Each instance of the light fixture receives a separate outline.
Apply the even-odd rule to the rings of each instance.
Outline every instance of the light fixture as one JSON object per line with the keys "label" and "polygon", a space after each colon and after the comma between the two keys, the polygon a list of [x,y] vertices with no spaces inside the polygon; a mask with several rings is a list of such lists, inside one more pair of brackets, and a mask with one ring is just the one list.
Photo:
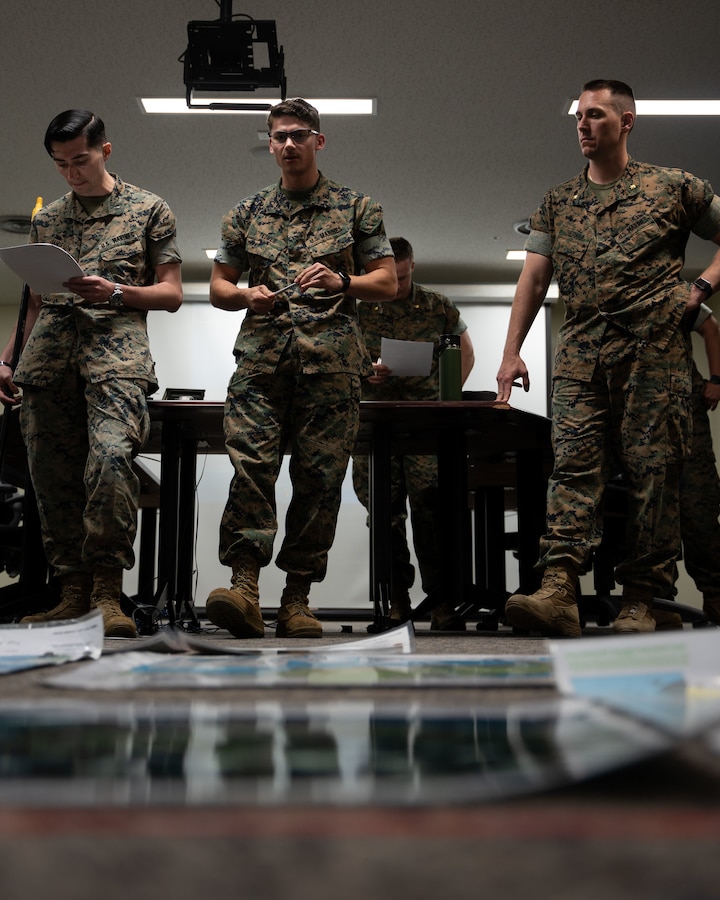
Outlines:
{"label": "light fixture", "polygon": [[[259,89],[280,89],[281,99],[286,97],[286,83],[283,47],[278,47],[275,22],[271,20],[255,20],[244,14],[232,15],[232,0],[220,0],[220,18],[212,21],[190,21],[187,26],[188,46],[180,59],[184,65],[184,81],[186,88],[186,105],[190,108],[244,109],[247,101],[227,98],[217,100],[210,98],[210,94],[233,92],[253,92]],[[265,99],[264,108],[269,110],[270,104]]]}
{"label": "light fixture", "polygon": [[27,235],[30,230],[31,224],[31,217],[20,215],[9,215],[0,217],[0,229],[14,234],[22,234]]}
{"label": "light fixture", "polygon": [[[707,99],[705,100],[636,100],[636,111],[638,116],[720,116],[720,99]],[[568,114],[574,116],[577,110],[578,100],[574,99],[570,104]]]}
{"label": "light fixture", "polygon": [[505,259],[512,261],[524,260],[526,257],[526,250],[507,250]]}
{"label": "light fixture", "polygon": [[[272,98],[259,99],[255,102],[249,101],[243,104],[243,108],[223,108],[218,105],[206,107],[188,107],[185,98],[139,98],[139,103],[146,114],[248,114],[267,113],[269,106],[280,102],[281,98],[276,96]],[[321,116],[330,115],[376,115],[376,98],[330,98],[306,99],[316,108]],[[212,98],[207,99],[220,102],[222,98]]]}

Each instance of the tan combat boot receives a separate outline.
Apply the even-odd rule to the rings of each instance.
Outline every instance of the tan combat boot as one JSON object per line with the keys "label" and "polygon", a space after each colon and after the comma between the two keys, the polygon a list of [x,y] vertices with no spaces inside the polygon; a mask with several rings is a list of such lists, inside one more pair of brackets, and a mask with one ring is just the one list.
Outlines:
{"label": "tan combat boot", "polygon": [[137,629],[133,620],[123,613],[120,604],[123,570],[118,567],[98,567],[95,571],[93,580],[92,601],[92,606],[98,608],[102,612],[105,637],[125,637],[129,638],[137,636]]}
{"label": "tan combat boot", "polygon": [[389,617],[392,624],[397,625],[409,620],[412,612],[411,601],[407,590],[403,589],[392,588],[391,592]]}
{"label": "tan combat boot", "polygon": [[91,606],[91,578],[89,574],[76,573],[59,577],[61,596],[60,602],[51,610],[26,616],[19,621],[23,623],[58,621],[82,617],[90,612]]}
{"label": "tan combat boot", "polygon": [[281,599],[281,605],[279,609],[276,630],[276,637],[303,638],[322,638],[322,625],[310,610],[308,596],[310,584],[304,579],[297,579],[289,575]]}
{"label": "tan combat boot", "polygon": [[580,625],[577,603],[578,576],[575,570],[561,565],[551,565],[544,571],[540,588],[531,595],[514,594],[505,603],[505,620],[509,625],[526,630],[540,632],[543,636],[562,637],[580,637],[582,633]]}
{"label": "tan combat boot", "polygon": [[431,611],[431,630],[436,631],[466,631],[466,624],[464,619],[449,602],[443,602],[435,606]]}
{"label": "tan combat boot", "polygon": [[624,585],[621,610],[613,623],[613,631],[618,634],[650,633],[656,631],[656,622],[652,612],[653,589],[649,586],[633,585]]}
{"label": "tan combat boot", "polygon": [[258,578],[260,569],[259,562],[253,557],[249,556],[233,564],[233,574],[230,588],[218,588],[211,591],[206,602],[206,615],[213,624],[228,631],[237,638],[264,638],[265,628],[259,602]]}

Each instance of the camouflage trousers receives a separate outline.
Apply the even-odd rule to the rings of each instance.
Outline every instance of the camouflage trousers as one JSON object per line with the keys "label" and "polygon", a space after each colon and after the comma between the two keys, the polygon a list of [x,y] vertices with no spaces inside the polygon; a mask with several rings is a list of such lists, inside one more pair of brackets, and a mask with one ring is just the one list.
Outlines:
{"label": "camouflage trousers", "polygon": [[359,424],[360,377],[348,374],[304,375],[293,352],[284,355],[274,374],[248,374],[237,370],[231,380],[225,407],[224,426],[226,447],[235,470],[220,527],[220,562],[228,566],[247,553],[254,555],[263,567],[271,562],[277,527],[275,486],[285,452],[289,450],[289,474],[293,490],[285,520],[285,536],[275,564],[282,570],[307,581],[322,581],[326,573],[328,554],[334,539],[343,481]]}
{"label": "camouflage trousers", "polygon": [[48,562],[59,575],[91,571],[97,566],[132,568],[135,560],[133,546],[136,533],[140,483],[132,467],[133,458],[150,435],[145,384],[126,379],[110,379],[97,383],[89,383],[70,365],[62,379],[48,388],[24,387],[20,421],[27,452],[29,470],[37,501],[44,549]]}
{"label": "camouflage trousers", "polygon": [[626,555],[616,568],[615,580],[621,584],[652,588],[656,596],[666,596],[671,585],[674,562],[680,555],[679,494],[681,466],[690,446],[692,428],[689,412],[691,388],[688,349],[681,335],[673,336],[664,352],[611,332],[602,346],[593,380],[586,383],[558,377],[553,382],[553,445],[555,460],[547,497],[547,532],[540,542],[540,566],[569,563],[586,572],[602,536],[601,502],[606,481],[619,470],[623,474],[627,495]]}
{"label": "camouflage trousers", "polygon": [[[427,595],[437,588],[440,580],[439,559],[437,458],[433,456],[407,455],[391,459],[391,545],[393,593],[408,591],[414,583],[415,571],[411,562],[406,530],[409,503],[414,548],[417,557],[423,591]],[[353,485],[358,498],[365,508],[369,510],[368,457],[356,456],[353,460]]]}
{"label": "camouflage trousers", "polygon": [[703,381],[699,374],[693,382],[692,409],[693,434],[691,454],[683,465],[680,487],[680,526],[685,567],[701,593],[719,594],[720,588],[720,485],[713,446],[708,411],[703,402]]}

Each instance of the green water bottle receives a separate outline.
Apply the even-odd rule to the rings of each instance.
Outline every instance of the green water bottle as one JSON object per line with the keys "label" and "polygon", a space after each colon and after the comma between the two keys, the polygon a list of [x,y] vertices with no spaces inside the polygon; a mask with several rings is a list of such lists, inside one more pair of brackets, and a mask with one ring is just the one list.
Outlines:
{"label": "green water bottle", "polygon": [[459,335],[451,334],[443,334],[440,338],[439,363],[439,400],[458,401],[462,399],[462,359]]}

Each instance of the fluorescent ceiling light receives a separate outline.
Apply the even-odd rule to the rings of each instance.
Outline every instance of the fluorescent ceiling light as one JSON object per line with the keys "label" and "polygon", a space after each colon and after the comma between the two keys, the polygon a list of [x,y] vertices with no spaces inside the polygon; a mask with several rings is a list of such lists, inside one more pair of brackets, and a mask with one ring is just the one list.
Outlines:
{"label": "fluorescent ceiling light", "polygon": [[206,248],[204,252],[209,260],[214,260],[217,250],[215,249]]}
{"label": "fluorescent ceiling light", "polygon": [[508,250],[506,254],[506,260],[524,260],[526,257],[526,250]]}
{"label": "fluorescent ceiling light", "polygon": [[[720,116],[720,100],[636,100],[636,110],[638,115],[649,116]],[[572,101],[567,114],[574,115],[577,109],[578,99]]]}
{"label": "fluorescent ceiling light", "polygon": [[[240,110],[189,108],[185,98],[139,98],[139,102],[144,112],[150,114],[215,114],[222,113],[255,115],[259,113],[267,116],[267,104],[280,103],[280,97],[257,99],[258,110]],[[359,99],[327,98],[325,99],[307,99],[322,115],[375,115],[377,103],[375,98]],[[253,97],[245,95],[242,99],[225,97],[209,97],[202,102],[225,104],[235,102],[253,104]]]}

